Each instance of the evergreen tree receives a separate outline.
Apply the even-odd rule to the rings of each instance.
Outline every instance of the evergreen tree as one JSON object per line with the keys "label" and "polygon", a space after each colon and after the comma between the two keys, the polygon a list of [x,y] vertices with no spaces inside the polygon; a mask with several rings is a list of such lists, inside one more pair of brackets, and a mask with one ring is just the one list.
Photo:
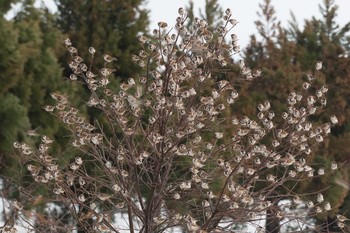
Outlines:
{"label": "evergreen tree", "polygon": [[[324,19],[319,20],[315,18],[306,21],[303,29],[299,30],[297,22],[292,18],[290,29],[284,29],[279,26],[274,15],[274,10],[269,0],[265,0],[260,7],[262,12],[260,16],[266,21],[260,20],[256,23],[259,33],[263,40],[259,41],[255,36],[251,36],[251,43],[245,51],[245,62],[251,66],[264,67],[262,79],[250,85],[246,91],[249,95],[262,101],[266,98],[276,100],[271,102],[274,107],[281,106],[280,100],[303,81],[307,81],[307,77],[301,75],[311,69],[316,62],[322,60],[325,68],[324,76],[319,75],[317,82],[328,85],[330,90],[328,94],[330,112],[338,116],[344,124],[333,131],[333,135],[330,139],[331,143],[326,142],[322,149],[307,159],[314,159],[315,163],[325,162],[329,163],[334,160],[343,161],[347,159],[344,153],[346,137],[345,125],[348,118],[347,108],[348,84],[348,59],[345,55],[346,49],[344,42],[347,38],[348,24],[341,28],[335,23],[336,7],[333,1],[325,0],[320,9]],[[331,182],[335,184],[326,191],[327,199],[331,200],[332,206],[340,206],[343,202],[347,191],[335,183],[340,180],[347,182],[347,169],[343,169],[334,176],[327,176],[316,178],[311,183],[300,185],[299,190],[305,190],[309,189],[316,190],[323,189],[325,184]],[[267,222],[267,232],[278,232],[278,222],[273,223]],[[322,123],[326,119],[313,119]],[[331,217],[338,209],[334,208]],[[261,97],[261,93],[267,94]]]}
{"label": "evergreen tree", "polygon": [[[329,95],[329,107],[330,111],[337,115],[342,125],[333,130],[329,145],[325,144],[319,159],[326,160],[332,158],[345,163],[341,173],[338,173],[336,177],[329,178],[334,183],[335,189],[329,189],[328,195],[336,206],[340,206],[341,212],[345,212],[349,218],[350,214],[346,211],[349,207],[349,203],[343,202],[349,198],[348,190],[338,184],[340,180],[345,183],[348,183],[349,177],[349,170],[345,165],[350,160],[347,151],[349,140],[349,120],[350,114],[348,106],[350,93],[349,89],[350,85],[350,70],[349,66],[350,60],[347,55],[349,51],[349,46],[348,42],[350,27],[350,22],[341,27],[336,22],[337,11],[338,7],[333,0],[324,0],[320,8],[322,19],[313,18],[307,21],[304,29],[300,32],[296,33],[297,50],[296,59],[301,61],[306,65],[315,60],[323,60],[324,66],[326,67],[324,77],[330,90]],[[325,221],[332,222],[335,213],[329,216]],[[339,209],[336,207],[334,213]]]}
{"label": "evergreen tree", "polygon": [[189,3],[189,4],[186,8],[187,15],[188,19],[187,25],[186,25],[188,29],[192,24],[193,26],[194,18],[194,4],[193,0],[190,0]]}
{"label": "evergreen tree", "polygon": [[[86,48],[93,47],[97,50],[97,57],[103,51],[118,59],[118,66],[115,74],[125,80],[141,71],[131,60],[131,55],[138,52],[140,49],[138,42],[138,35],[147,33],[149,21],[148,16],[148,11],[142,8],[143,0],[122,0],[113,1],[101,0],[82,1],[56,0],[58,8],[59,16],[58,24],[62,31],[68,36],[78,49],[81,57],[88,58],[90,56]],[[103,63],[95,65],[102,67]],[[123,69],[118,69],[119,67],[123,67]]]}
{"label": "evergreen tree", "polygon": [[[50,94],[54,91],[65,91],[70,92],[62,76],[62,68],[57,59],[59,47],[62,49],[61,41],[64,39],[62,35],[53,25],[53,18],[47,10],[43,9],[38,9],[34,7],[34,1],[27,0],[23,2],[22,8],[13,21],[13,26],[18,32],[18,41],[19,45],[18,50],[23,60],[23,66],[21,76],[17,83],[9,91],[18,97],[23,105],[28,109],[28,116],[30,120],[32,129],[37,129],[40,125],[41,130],[50,137],[54,137],[59,131],[59,125],[42,109],[44,105],[49,104]],[[59,142],[63,139],[58,137]]]}
{"label": "evergreen tree", "polygon": [[1,71],[0,76],[0,95],[2,95],[8,91],[12,87],[16,85],[19,79],[21,74],[20,70],[22,69],[23,64],[22,59],[19,52],[18,36],[18,32],[13,28],[12,22],[9,22],[2,17],[0,19],[0,56],[1,60],[0,67]]}
{"label": "evergreen tree", "polygon": [[[87,48],[91,47],[95,48],[96,52],[95,57],[101,57],[103,53],[109,54],[118,61],[108,65],[117,71],[113,73],[116,78],[110,80],[112,81],[114,90],[119,88],[118,82],[122,80],[126,80],[131,77],[136,78],[142,69],[133,62],[131,56],[138,53],[141,48],[139,44],[138,36],[142,34],[147,34],[149,21],[148,18],[148,11],[143,8],[143,0],[112,1],[104,0],[79,1],[61,0],[55,0],[58,8],[58,17],[57,24],[60,29],[72,42],[74,47],[78,49],[79,55],[86,60],[87,65],[94,63],[92,73],[98,73],[99,71],[94,69],[106,66],[106,62],[91,59],[91,55]],[[100,111],[96,109],[88,109],[88,114],[93,125],[97,122],[101,125],[106,125],[100,118]],[[72,59],[65,55],[60,57],[60,61],[66,66],[65,73],[68,76],[70,72],[66,62]],[[89,97],[87,90],[80,87],[81,98],[77,101],[87,101]]]}
{"label": "evergreen tree", "polygon": [[12,150],[12,143],[14,139],[23,138],[23,132],[31,126],[27,115],[28,110],[18,98],[9,92],[10,89],[17,85],[21,77],[24,64],[24,60],[21,55],[19,49],[20,46],[18,42],[18,32],[14,27],[12,22],[6,20],[3,16],[9,9],[11,1],[5,1],[0,7],[0,12],[2,17],[0,17],[0,97],[0,103],[1,107],[0,112],[0,151],[1,159],[0,163],[2,164],[0,172],[2,176],[6,170],[9,171],[8,166],[14,162],[10,155]]}
{"label": "evergreen tree", "polygon": [[[29,185],[31,181],[26,178],[25,172],[19,167],[21,162],[13,153],[13,148],[12,143],[15,141],[32,141],[37,142],[41,139],[37,136],[41,133],[45,133],[51,138],[56,138],[58,143],[66,143],[69,139],[65,130],[59,125],[62,125],[50,117],[42,108],[49,103],[50,93],[59,90],[72,94],[72,90],[66,86],[62,77],[62,69],[59,64],[57,58],[61,42],[63,38],[60,32],[53,27],[53,17],[47,10],[34,8],[34,1],[28,0],[22,2],[22,8],[11,22],[0,17],[0,22],[1,46],[5,47],[0,50],[0,64],[1,68],[0,81],[0,103],[1,107],[0,114],[0,134],[1,174],[4,178],[6,188],[9,184],[12,191],[8,193],[9,197],[18,198],[19,193],[17,187]],[[62,150],[67,150],[58,144],[51,152],[60,154]],[[39,191],[33,187],[33,194]]]}
{"label": "evergreen tree", "polygon": [[280,26],[280,22],[277,21],[276,13],[274,8],[271,3],[271,0],[264,0],[263,3],[259,4],[259,9],[260,7],[261,12],[257,12],[257,13],[260,18],[260,20],[255,21],[256,26],[258,30],[259,35],[262,36],[263,39],[267,41],[272,40],[277,34],[277,30]]}
{"label": "evergreen tree", "polygon": [[[9,159],[12,157],[7,157],[6,155],[10,154],[12,150],[12,144],[14,141],[24,137],[23,129],[27,129],[31,126],[27,115],[27,110],[24,106],[20,104],[20,100],[17,97],[10,93],[6,93],[5,95],[1,96],[0,101],[0,122],[1,120],[0,129],[0,150],[1,160],[4,159],[1,162],[2,166],[5,166],[14,162],[13,159]],[[1,167],[1,169],[5,167]]]}
{"label": "evergreen tree", "polygon": [[[295,45],[286,38],[286,34],[284,29],[280,27],[280,23],[277,19],[275,12],[270,0],[264,0],[264,4],[260,4],[260,8],[261,12],[258,14],[260,19],[256,21],[259,35],[262,40],[258,39],[260,38],[252,34],[250,43],[244,51],[244,61],[248,67],[252,67],[263,68],[262,75],[259,80],[248,85],[243,91],[249,100],[263,102],[267,99],[271,100],[271,104],[280,111],[287,110],[280,107],[285,105],[281,101],[285,100],[289,92],[299,87],[302,81],[300,77],[302,74],[299,65],[294,59],[294,54]],[[247,105],[246,103],[241,103],[245,109],[245,114],[250,113],[258,113],[253,104]]]}
{"label": "evergreen tree", "polygon": [[205,20],[208,24],[210,29],[212,30],[216,28],[222,23],[223,11],[219,4],[218,5],[218,0],[205,0],[205,4],[204,11],[203,13],[200,9],[200,17]]}
{"label": "evergreen tree", "polygon": [[[39,197],[46,197],[45,191],[32,183],[33,181],[21,165],[22,161],[13,153],[13,141],[29,141],[37,143],[40,141],[39,134],[45,134],[59,143],[52,149],[51,153],[60,154],[65,150],[65,156],[61,160],[68,160],[73,153],[66,153],[69,148],[61,147],[62,143],[66,144],[70,140],[66,129],[49,114],[42,109],[44,105],[50,104],[50,94],[55,91],[64,92],[73,96],[75,90],[71,83],[67,86],[63,77],[63,69],[59,64],[58,59],[64,51],[62,43],[64,38],[62,34],[55,26],[55,17],[46,9],[42,8],[38,9],[34,7],[34,0],[22,0],[21,8],[15,18],[10,21],[0,18],[0,66],[1,70],[0,79],[0,152],[1,163],[0,172],[4,187],[3,196],[9,199],[21,199],[27,203],[26,210],[35,207],[37,212],[44,211],[45,201]],[[23,194],[18,187],[27,187],[30,192]],[[7,8],[0,12],[7,12]],[[43,233],[49,229],[42,229]],[[63,220],[63,215],[58,217]]]}

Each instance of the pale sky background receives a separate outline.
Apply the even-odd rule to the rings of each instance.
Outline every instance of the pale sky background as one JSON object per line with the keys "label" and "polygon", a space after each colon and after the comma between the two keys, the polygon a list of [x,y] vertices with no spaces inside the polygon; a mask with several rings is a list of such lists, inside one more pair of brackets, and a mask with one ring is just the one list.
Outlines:
{"label": "pale sky background", "polygon": [[[239,23],[234,29],[233,33],[238,35],[242,47],[248,44],[250,35],[251,35],[257,32],[254,22],[258,17],[256,13],[259,9],[259,3],[262,3],[262,0],[218,0],[223,9],[230,8],[233,13],[233,17],[239,21]],[[313,16],[320,18],[321,16],[318,5],[324,1],[322,0],[272,0],[272,4],[276,11],[278,20],[280,20],[283,26],[287,26],[290,19],[290,11],[293,11],[301,28],[303,25],[304,19],[309,19]],[[188,5],[189,0],[146,0],[146,4],[145,7],[150,10],[150,16],[151,22],[150,29],[157,28],[157,21],[164,21],[173,26],[177,15],[177,11],[179,7],[184,7]],[[335,2],[339,7],[337,21],[341,27],[350,21],[350,0],[335,0]],[[55,11],[54,0],[37,0],[38,4],[42,1],[51,9]],[[203,8],[206,0],[193,0],[195,9]],[[196,10],[194,15],[199,16],[198,10]]]}
{"label": "pale sky background", "polygon": [[[233,13],[233,17],[239,21],[233,32],[238,35],[242,48],[249,42],[250,35],[251,35],[257,32],[254,22],[259,18],[256,13],[259,9],[259,3],[264,2],[261,0],[219,0],[219,3],[224,10],[230,8]],[[272,4],[274,7],[277,15],[277,19],[280,20],[283,26],[288,26],[288,20],[291,20],[290,11],[293,11],[299,23],[300,27],[303,25],[304,19],[314,16],[320,18],[321,16],[318,5],[324,1],[322,0],[272,0]],[[173,25],[177,16],[177,9],[181,6],[187,6],[189,1],[190,0],[148,0],[147,8],[151,10],[152,29],[156,26],[156,22],[162,20],[167,22],[168,24]],[[339,6],[338,13],[337,22],[342,26],[349,22],[350,22],[350,0],[335,0],[335,3]],[[205,0],[193,0],[194,4],[194,8],[203,8],[205,4]],[[195,10],[195,15],[199,16],[199,12]]]}

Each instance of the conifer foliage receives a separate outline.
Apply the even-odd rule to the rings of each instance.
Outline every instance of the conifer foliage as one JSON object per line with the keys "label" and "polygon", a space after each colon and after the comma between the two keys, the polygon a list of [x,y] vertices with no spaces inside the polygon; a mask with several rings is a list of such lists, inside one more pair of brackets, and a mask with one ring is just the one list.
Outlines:
{"label": "conifer foliage", "polygon": [[[59,31],[51,26],[52,21],[49,13],[41,9],[35,8],[33,0],[22,1],[21,9],[13,20],[7,20],[3,16],[10,7],[10,3],[14,3],[18,1],[4,1],[4,3],[8,2],[8,7],[1,9],[0,28],[1,39],[0,44],[0,67],[1,71],[0,78],[0,103],[1,107],[0,112],[0,142],[0,152],[1,174],[5,187],[11,186],[16,187],[20,183],[24,186],[18,159],[14,154],[12,148],[12,143],[13,139],[21,141],[29,139],[29,136],[37,135],[37,128],[54,138],[58,130],[58,122],[55,121],[42,111],[42,106],[48,98],[50,92],[54,90],[65,90],[69,93],[68,89],[66,89],[62,78],[62,71],[56,57],[55,49],[60,46],[57,42],[61,40]],[[3,196],[9,197],[19,193],[6,192]],[[31,137],[34,142],[36,137]]]}
{"label": "conifer foliage", "polygon": [[[145,0],[125,0],[121,1],[97,0],[72,1],[68,0],[55,0],[57,5],[59,14],[58,21],[58,25],[62,32],[67,34],[73,41],[80,41],[76,46],[81,52],[81,56],[87,59],[88,53],[85,48],[93,45],[96,49],[98,53],[107,53],[111,54],[118,59],[118,66],[123,68],[114,73],[122,79],[126,79],[140,70],[138,66],[134,65],[131,61],[131,55],[138,52],[140,48],[137,42],[137,35],[146,33],[149,22],[148,17],[148,12],[143,5]],[[95,61],[100,63],[96,65],[102,65],[104,61]]]}
{"label": "conifer foliage", "polygon": [[[322,18],[313,17],[305,21],[305,25],[301,28],[293,16],[289,28],[275,27],[275,31],[265,38],[261,41],[255,36],[251,36],[251,42],[245,50],[245,62],[251,66],[262,67],[264,75],[259,81],[251,83],[242,95],[247,99],[271,99],[272,105],[279,109],[285,109],[282,97],[292,90],[298,89],[307,78],[306,74],[311,66],[319,60],[323,60],[323,72],[316,82],[326,84],[329,88],[328,99],[323,103],[327,106],[328,112],[319,117],[313,117],[312,122],[323,122],[329,113],[336,114],[340,124],[332,130],[332,133],[322,146],[308,158],[316,163],[330,163],[335,160],[341,163],[348,163],[348,112],[347,108],[348,104],[347,97],[349,93],[349,64],[347,39],[349,35],[349,22],[343,26],[336,23],[338,9],[335,1],[324,0],[320,7]],[[299,189],[316,190],[327,184],[333,184],[322,194],[336,206],[328,215],[319,216],[318,221],[325,221],[332,222],[336,217],[337,211],[348,209],[348,190],[349,170],[345,165],[336,173],[318,178],[299,186]],[[274,31],[268,25],[279,25],[278,20],[274,14],[267,16],[268,12],[273,12],[271,1],[265,0],[261,7],[259,31],[268,32]],[[246,113],[255,112],[254,108],[238,108]],[[334,231],[339,230],[335,224],[327,230]],[[268,22],[267,18],[274,19]]]}

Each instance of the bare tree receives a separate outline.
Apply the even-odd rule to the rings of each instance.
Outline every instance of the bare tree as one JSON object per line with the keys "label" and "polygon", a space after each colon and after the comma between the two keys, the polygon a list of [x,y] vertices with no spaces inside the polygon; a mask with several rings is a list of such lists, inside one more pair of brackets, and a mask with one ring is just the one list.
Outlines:
{"label": "bare tree", "polygon": [[[304,84],[301,92],[292,91],[286,102],[286,112],[274,113],[268,101],[258,104],[258,116],[243,116],[232,112],[231,107],[238,99],[237,81],[244,79],[250,81],[261,76],[261,70],[252,70],[239,61],[240,75],[234,75],[232,56],[240,52],[236,34],[229,34],[237,23],[228,8],[225,12],[224,23],[214,32],[209,30],[205,21],[196,18],[190,32],[184,25],[187,17],[185,11],[180,7],[175,29],[168,30],[165,22],[158,22],[159,28],[154,30],[154,39],[139,36],[143,49],[131,58],[144,69],[144,76],[130,78],[115,90],[109,85],[109,78],[115,70],[113,66],[115,59],[109,55],[104,55],[105,67],[98,70],[84,62],[68,38],[64,42],[72,58],[69,65],[72,70],[71,79],[85,84],[92,93],[87,105],[103,112],[103,119],[90,121],[80,114],[78,110],[70,105],[69,99],[62,94],[52,92],[52,97],[57,101],[56,105],[42,107],[63,121],[72,132],[73,138],[71,145],[81,154],[70,161],[61,161],[50,153],[51,139],[43,135],[41,144],[36,148],[24,143],[14,143],[14,147],[20,151],[34,180],[53,192],[52,200],[60,203],[68,210],[72,220],[65,231],[71,231],[75,226],[79,232],[92,232],[96,231],[119,232],[125,227],[113,218],[118,213],[124,213],[127,218],[127,231],[148,233],[163,232],[176,228],[186,232],[232,232],[237,225],[250,223],[256,232],[266,232],[256,222],[260,219],[295,221],[301,226],[294,232],[303,232],[307,227],[317,233],[324,226],[317,226],[308,221],[313,215],[326,212],[332,208],[330,203],[323,200],[322,194],[317,190],[299,194],[295,190],[296,184],[337,169],[337,163],[315,170],[309,158],[314,148],[325,139],[330,132],[331,126],[337,124],[337,118],[333,115],[329,122],[316,126],[309,118],[323,112],[326,105],[327,86],[318,87],[313,83],[322,68],[322,62],[318,62],[313,73]],[[24,211],[19,201],[13,203],[14,210]],[[339,216],[338,227],[345,228],[345,219]],[[93,61],[96,50],[91,47],[89,51]],[[60,220],[47,215],[47,219],[54,219],[53,225]],[[279,232],[274,229],[265,229],[269,232]]]}

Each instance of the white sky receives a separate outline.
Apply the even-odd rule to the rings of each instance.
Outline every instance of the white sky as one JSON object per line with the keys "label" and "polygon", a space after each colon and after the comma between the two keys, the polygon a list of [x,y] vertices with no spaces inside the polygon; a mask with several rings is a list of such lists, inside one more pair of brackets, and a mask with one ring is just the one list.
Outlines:
{"label": "white sky", "polygon": [[[239,21],[239,24],[235,27],[234,32],[240,39],[240,44],[244,47],[248,43],[250,35],[251,35],[257,32],[254,22],[259,18],[256,13],[259,9],[259,3],[264,2],[261,0],[218,0],[223,9],[230,8],[233,13],[233,17]],[[288,26],[288,20],[291,20],[290,11],[293,11],[301,27],[305,18],[310,18],[313,16],[320,18],[321,16],[318,5],[324,1],[322,0],[271,0],[276,12],[278,20],[280,20],[283,26]],[[171,25],[173,25],[177,16],[177,9],[181,6],[187,6],[189,1],[190,0],[148,0],[148,7],[151,11],[152,29],[156,26],[156,22],[161,20],[166,22]],[[350,22],[350,0],[335,0],[335,2],[339,7],[337,21],[342,26],[349,22]],[[195,9],[199,7],[203,8],[205,4],[205,0],[193,0]],[[199,11],[194,13],[199,16]]]}
{"label": "white sky", "polygon": [[[259,3],[262,3],[262,0],[218,0],[223,9],[230,8],[233,13],[233,17],[239,21],[239,23],[235,28],[233,32],[239,36],[241,46],[244,47],[249,42],[249,36],[257,32],[254,23],[258,18],[256,13],[259,9]],[[304,19],[308,19],[315,15],[318,19],[321,17],[318,6],[324,0],[272,0],[272,4],[275,8],[278,18],[282,23],[283,26],[287,26],[290,19],[290,11],[293,11],[300,25],[302,27]],[[146,8],[150,10],[151,24],[150,29],[157,28],[157,21],[164,21],[173,26],[177,15],[177,11],[179,7],[184,7],[188,5],[189,0],[146,0]],[[337,21],[342,26],[349,22],[350,22],[350,0],[334,0],[339,7]],[[54,11],[56,8],[52,0],[37,0],[37,2],[43,1],[48,7]],[[193,0],[195,8],[204,8],[205,0]],[[195,15],[199,16],[199,12],[196,10]]]}

